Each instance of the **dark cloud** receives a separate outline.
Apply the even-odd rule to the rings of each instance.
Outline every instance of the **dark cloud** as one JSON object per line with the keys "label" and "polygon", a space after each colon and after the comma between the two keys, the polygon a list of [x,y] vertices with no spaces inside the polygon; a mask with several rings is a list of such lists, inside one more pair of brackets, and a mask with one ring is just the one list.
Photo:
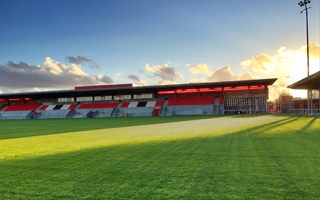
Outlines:
{"label": "dark cloud", "polygon": [[128,75],[128,79],[132,80],[134,84],[134,85],[138,86],[142,86],[147,85],[146,81],[145,81],[141,79],[137,76],[133,74],[129,74],[131,75]]}
{"label": "dark cloud", "polygon": [[99,69],[99,67],[96,62],[95,62],[91,59],[84,56],[69,56],[66,58],[69,63],[71,63],[79,65],[85,65],[95,69]]}
{"label": "dark cloud", "polygon": [[96,79],[101,82],[103,83],[110,84],[108,83],[113,83],[114,82],[109,76],[103,75],[98,75],[100,76],[96,76]]}
{"label": "dark cloud", "polygon": [[176,80],[182,77],[182,75],[173,67],[172,67],[168,64],[163,64],[155,66],[149,65],[151,64],[146,64],[145,67],[145,71],[151,74],[151,75],[160,79],[158,82],[160,84],[175,83]]}
{"label": "dark cloud", "polygon": [[128,74],[128,78],[131,80],[136,81],[140,81],[140,78],[138,76],[130,74],[129,76]]}

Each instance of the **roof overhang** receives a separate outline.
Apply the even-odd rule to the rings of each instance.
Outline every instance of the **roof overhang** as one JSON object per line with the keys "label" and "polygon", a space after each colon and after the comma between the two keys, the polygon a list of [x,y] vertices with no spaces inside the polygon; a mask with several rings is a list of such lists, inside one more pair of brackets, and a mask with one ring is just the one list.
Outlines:
{"label": "roof overhang", "polygon": [[316,90],[320,90],[320,71],[319,71],[293,84],[289,86],[288,87],[288,88],[293,89],[303,89]]}

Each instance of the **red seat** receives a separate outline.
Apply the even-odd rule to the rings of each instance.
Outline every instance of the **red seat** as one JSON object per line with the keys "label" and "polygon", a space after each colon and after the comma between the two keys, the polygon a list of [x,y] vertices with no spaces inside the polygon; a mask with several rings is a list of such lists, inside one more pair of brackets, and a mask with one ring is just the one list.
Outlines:
{"label": "red seat", "polygon": [[121,106],[123,108],[128,108],[128,107],[130,103],[131,102],[123,102]]}
{"label": "red seat", "polygon": [[157,107],[162,107],[164,102],[162,101],[157,101],[155,105]]}
{"label": "red seat", "polygon": [[78,106],[75,104],[71,104],[69,108],[69,110],[73,110]]}
{"label": "red seat", "polygon": [[4,111],[29,111],[33,111],[37,109],[37,108],[41,106],[41,104],[39,103],[28,103],[26,104],[13,104],[8,106]]}
{"label": "red seat", "polygon": [[177,106],[194,105],[204,105],[213,104],[214,102],[214,96],[195,96],[193,97],[179,97],[171,98],[168,103],[168,106]]}
{"label": "red seat", "polygon": [[44,105],[38,110],[46,110],[48,106],[49,105]]}

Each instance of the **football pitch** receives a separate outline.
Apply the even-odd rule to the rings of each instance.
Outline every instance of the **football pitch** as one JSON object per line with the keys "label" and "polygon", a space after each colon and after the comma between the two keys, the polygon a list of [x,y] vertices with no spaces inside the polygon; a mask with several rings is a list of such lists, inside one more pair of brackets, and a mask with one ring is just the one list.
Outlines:
{"label": "football pitch", "polygon": [[69,119],[0,121],[0,199],[24,200],[37,199],[53,200],[112,199],[188,199],[192,200],[205,199],[320,199],[320,119],[304,117],[269,115],[258,115],[256,116],[234,116],[212,117],[199,116],[175,117],[160,117],[81,119]]}

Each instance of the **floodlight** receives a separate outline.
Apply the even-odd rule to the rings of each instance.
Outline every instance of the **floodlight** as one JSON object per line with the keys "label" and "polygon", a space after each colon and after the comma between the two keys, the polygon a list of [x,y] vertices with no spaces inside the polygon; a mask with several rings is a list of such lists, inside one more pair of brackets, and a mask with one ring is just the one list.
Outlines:
{"label": "floodlight", "polygon": [[[304,8],[300,13],[303,13],[305,10],[306,16],[306,31],[307,47],[307,76],[311,75],[310,74],[310,70],[309,55],[309,39],[308,16],[308,10],[312,7],[306,7],[308,6],[306,5],[311,3],[311,0],[303,0],[298,3],[301,7],[305,7]],[[312,112],[312,94],[308,89],[308,113],[310,108],[311,108],[311,114]]]}

